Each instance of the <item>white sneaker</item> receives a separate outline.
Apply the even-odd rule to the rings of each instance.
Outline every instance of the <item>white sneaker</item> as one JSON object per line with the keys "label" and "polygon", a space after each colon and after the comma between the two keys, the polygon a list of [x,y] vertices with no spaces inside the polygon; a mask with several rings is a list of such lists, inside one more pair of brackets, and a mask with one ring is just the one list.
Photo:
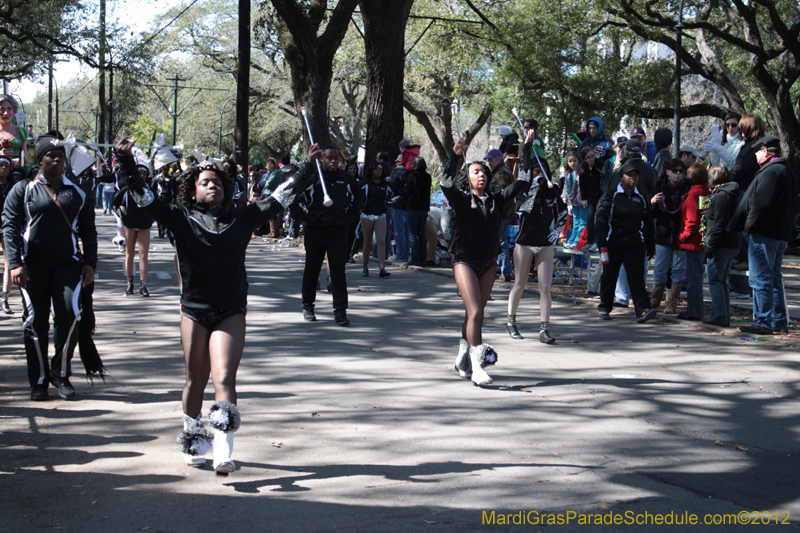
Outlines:
{"label": "white sneaker", "polygon": [[235,464],[231,457],[235,433],[232,432],[226,433],[220,430],[215,430],[214,434],[213,457],[214,457],[213,464],[214,469],[218,474],[225,475],[235,471]]}

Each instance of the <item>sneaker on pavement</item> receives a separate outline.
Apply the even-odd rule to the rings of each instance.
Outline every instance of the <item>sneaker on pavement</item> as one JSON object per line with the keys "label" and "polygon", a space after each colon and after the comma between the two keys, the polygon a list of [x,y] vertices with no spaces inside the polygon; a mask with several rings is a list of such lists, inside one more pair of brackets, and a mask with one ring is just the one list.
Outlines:
{"label": "sneaker on pavement", "polygon": [[391,274],[384,269],[380,269],[379,273],[379,277],[383,278],[385,277],[389,277]]}
{"label": "sneaker on pavement", "polygon": [[38,384],[33,386],[31,390],[31,401],[44,401],[48,400],[49,396],[48,389],[48,384]]}
{"label": "sneaker on pavement", "polygon": [[344,311],[335,311],[334,316],[336,324],[343,327],[351,325]]}
{"label": "sneaker on pavement", "polygon": [[598,312],[598,319],[601,320],[609,320],[610,318],[610,314],[608,310],[604,309],[599,309]]}
{"label": "sneaker on pavement", "polygon": [[657,311],[654,309],[644,309],[635,322],[640,323],[645,323],[653,318],[657,315]]}
{"label": "sneaker on pavement", "polygon": [[760,335],[772,335],[773,333],[772,328],[756,325],[758,324],[752,324],[748,326],[741,326],[738,328],[740,332],[745,333]]}
{"label": "sneaker on pavement", "polygon": [[53,378],[52,383],[57,390],[60,397],[64,399],[72,399],[75,395],[75,389],[71,384],[68,378],[64,377],[65,378]]}
{"label": "sneaker on pavement", "polygon": [[613,302],[613,306],[615,307],[628,308],[629,306],[630,305],[626,302],[621,302],[616,300]]}
{"label": "sneaker on pavement", "polygon": [[316,321],[316,317],[313,309],[303,309],[303,317],[304,321],[311,322],[312,322]]}

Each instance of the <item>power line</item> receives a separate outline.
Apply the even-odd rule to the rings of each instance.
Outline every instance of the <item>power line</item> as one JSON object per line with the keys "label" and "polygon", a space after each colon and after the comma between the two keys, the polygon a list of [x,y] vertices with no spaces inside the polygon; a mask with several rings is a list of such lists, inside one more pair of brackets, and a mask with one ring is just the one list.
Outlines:
{"label": "power line", "polygon": [[145,46],[150,43],[153,39],[165,30],[184,14],[200,0],[193,0],[190,4],[164,26],[146,40],[141,44],[129,52],[130,55],[135,51]]}

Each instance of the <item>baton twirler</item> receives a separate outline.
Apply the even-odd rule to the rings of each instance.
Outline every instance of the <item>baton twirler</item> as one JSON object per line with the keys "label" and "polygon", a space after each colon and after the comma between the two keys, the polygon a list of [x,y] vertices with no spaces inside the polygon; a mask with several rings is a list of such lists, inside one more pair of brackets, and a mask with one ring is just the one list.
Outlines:
{"label": "baton twirler", "polygon": [[[319,174],[320,180],[322,187],[324,200],[323,205],[327,207],[331,206],[334,203],[328,194],[324,178],[323,173],[319,160],[315,159],[317,169]],[[303,116],[309,137],[310,144],[313,145],[314,143],[313,137],[308,119],[306,107],[301,107],[301,113]]]}

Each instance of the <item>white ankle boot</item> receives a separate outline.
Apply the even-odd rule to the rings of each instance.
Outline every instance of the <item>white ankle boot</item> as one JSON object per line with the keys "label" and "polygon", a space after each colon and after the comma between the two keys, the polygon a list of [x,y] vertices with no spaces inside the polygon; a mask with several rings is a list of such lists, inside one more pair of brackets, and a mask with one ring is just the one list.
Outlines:
{"label": "white ankle boot", "polygon": [[459,343],[459,348],[455,363],[455,367],[461,378],[469,379],[472,374],[469,355],[469,344],[465,339],[461,339]]}
{"label": "white ankle boot", "polygon": [[497,354],[491,346],[485,343],[480,345],[469,348],[469,354],[472,370],[472,374],[471,378],[474,385],[478,386],[491,384],[493,380],[483,368],[495,364],[497,360]]}
{"label": "white ankle boot", "polygon": [[184,460],[186,465],[199,467],[205,464],[205,455],[211,447],[211,439],[209,433],[205,430],[201,420],[202,414],[201,412],[195,420],[184,413],[182,418],[184,429],[182,433],[178,437],[177,441],[181,446],[184,453]]}
{"label": "white ankle boot", "polygon": [[231,458],[235,432],[240,426],[241,421],[239,411],[235,405],[226,401],[218,401],[213,404],[209,412],[208,418],[209,422],[215,430],[214,438],[213,463],[214,470],[221,475],[226,475],[235,470],[235,464]]}

